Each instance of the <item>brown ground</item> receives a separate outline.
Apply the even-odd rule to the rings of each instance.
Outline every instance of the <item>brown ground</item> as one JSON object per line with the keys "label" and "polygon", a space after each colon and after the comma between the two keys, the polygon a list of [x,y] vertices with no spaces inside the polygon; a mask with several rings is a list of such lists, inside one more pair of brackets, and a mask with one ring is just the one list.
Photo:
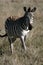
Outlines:
{"label": "brown ground", "polygon": [[18,39],[15,41],[14,46],[14,53],[15,54],[11,55],[9,45],[8,39],[6,38],[0,38],[0,65],[43,65],[43,0],[0,0],[0,30],[3,30],[1,31],[0,31],[0,35],[2,33],[3,35],[4,31],[4,24],[6,19],[10,16],[15,16],[19,17],[23,15],[24,14],[23,7],[24,6],[26,6],[28,9],[29,6],[34,7],[35,5],[37,9],[35,13],[34,12],[35,17],[34,15],[34,20],[33,27],[34,27],[32,31],[30,32],[28,36],[29,36],[27,39],[26,43],[27,49],[26,53],[24,50],[25,49],[22,49],[20,40]]}

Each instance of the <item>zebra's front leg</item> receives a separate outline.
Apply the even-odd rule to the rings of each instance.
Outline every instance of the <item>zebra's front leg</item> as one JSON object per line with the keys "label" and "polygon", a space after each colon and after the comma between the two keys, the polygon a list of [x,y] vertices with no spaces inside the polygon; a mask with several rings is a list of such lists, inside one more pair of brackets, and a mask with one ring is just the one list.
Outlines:
{"label": "zebra's front leg", "polygon": [[21,40],[23,48],[26,50],[25,39],[25,37],[23,36],[21,36]]}

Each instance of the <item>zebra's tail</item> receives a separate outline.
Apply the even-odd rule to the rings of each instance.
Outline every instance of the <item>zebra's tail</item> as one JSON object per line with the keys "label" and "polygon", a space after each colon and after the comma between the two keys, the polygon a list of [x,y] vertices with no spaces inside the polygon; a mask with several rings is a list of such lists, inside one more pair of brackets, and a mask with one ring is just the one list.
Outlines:
{"label": "zebra's tail", "polygon": [[7,33],[3,35],[0,35],[0,37],[6,37],[7,35]]}

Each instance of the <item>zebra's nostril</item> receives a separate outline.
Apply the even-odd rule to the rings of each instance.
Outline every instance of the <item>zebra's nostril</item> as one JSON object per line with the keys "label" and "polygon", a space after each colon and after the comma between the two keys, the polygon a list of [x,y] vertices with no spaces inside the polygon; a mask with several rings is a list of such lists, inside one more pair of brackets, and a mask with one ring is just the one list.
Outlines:
{"label": "zebra's nostril", "polygon": [[29,28],[29,30],[32,30],[33,27],[30,23]]}

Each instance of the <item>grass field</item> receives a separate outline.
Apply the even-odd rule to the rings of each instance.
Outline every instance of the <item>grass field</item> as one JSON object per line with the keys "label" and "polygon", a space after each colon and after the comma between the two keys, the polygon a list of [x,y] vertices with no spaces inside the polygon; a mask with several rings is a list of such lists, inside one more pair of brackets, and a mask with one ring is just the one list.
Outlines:
{"label": "grass field", "polygon": [[1,31],[0,31],[0,35],[2,33],[3,35],[4,31],[4,27],[5,19],[6,21],[7,17],[12,16],[18,16],[19,17],[23,15],[24,13],[23,8],[25,5],[28,9],[29,6],[32,7],[36,6],[37,9],[35,13],[34,14],[34,20],[33,27],[34,27],[30,33],[28,35],[26,43],[27,49],[25,52],[21,45],[21,43],[19,39],[16,40],[14,44],[14,53],[15,54],[11,55],[9,45],[8,39],[6,37],[4,38],[0,38],[0,65],[43,65],[43,0],[0,0],[0,30],[3,30]]}

